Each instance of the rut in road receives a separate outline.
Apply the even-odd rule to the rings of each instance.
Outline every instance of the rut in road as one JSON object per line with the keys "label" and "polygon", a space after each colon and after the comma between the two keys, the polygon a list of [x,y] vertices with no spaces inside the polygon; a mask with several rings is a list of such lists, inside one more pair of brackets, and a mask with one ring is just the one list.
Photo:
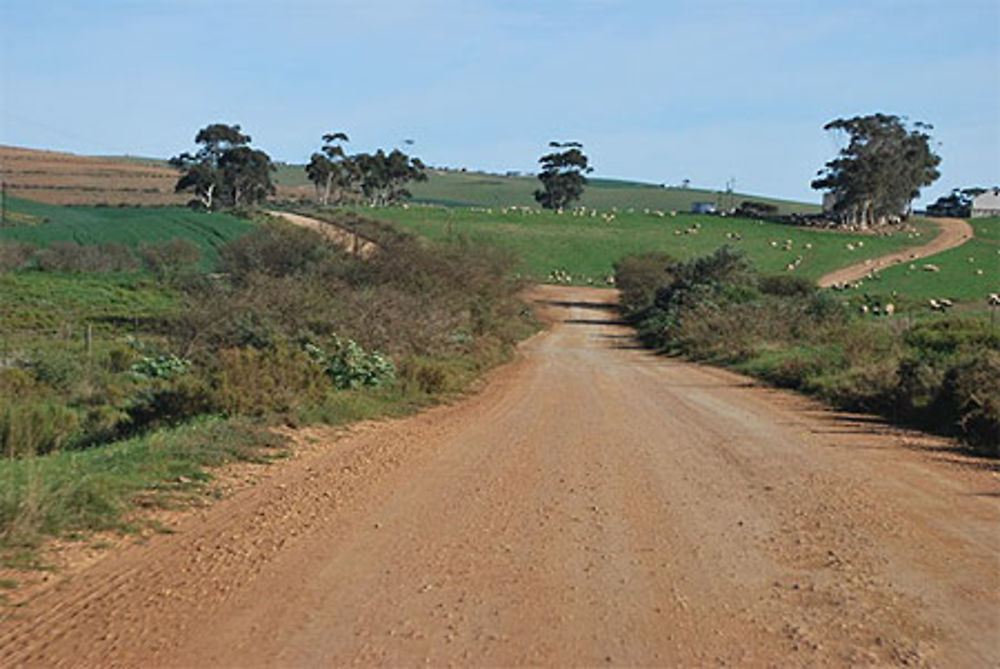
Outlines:
{"label": "rut in road", "polygon": [[551,330],[525,343],[516,362],[497,371],[481,393],[408,419],[357,426],[325,447],[308,450],[260,484],[178,523],[177,532],[115,554],[41,596],[0,623],[0,665],[291,666],[366,664],[737,665],[926,664],[942,666],[994,666],[1000,659],[997,636],[1000,619],[1000,495],[995,471],[947,463],[939,442],[828,411],[791,394],[757,387],[741,376],[652,355],[635,347],[628,329],[615,322],[611,290],[545,287],[535,295],[555,322]]}

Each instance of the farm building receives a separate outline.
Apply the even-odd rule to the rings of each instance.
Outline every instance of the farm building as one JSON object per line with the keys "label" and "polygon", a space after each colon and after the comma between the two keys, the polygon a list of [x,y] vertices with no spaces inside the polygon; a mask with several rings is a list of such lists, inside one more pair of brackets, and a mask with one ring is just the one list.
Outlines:
{"label": "farm building", "polygon": [[716,207],[715,203],[709,202],[694,202],[692,205],[692,213],[701,214],[710,214],[716,212]]}
{"label": "farm building", "polygon": [[972,199],[971,215],[973,218],[993,216],[1000,216],[1000,188],[992,188]]}

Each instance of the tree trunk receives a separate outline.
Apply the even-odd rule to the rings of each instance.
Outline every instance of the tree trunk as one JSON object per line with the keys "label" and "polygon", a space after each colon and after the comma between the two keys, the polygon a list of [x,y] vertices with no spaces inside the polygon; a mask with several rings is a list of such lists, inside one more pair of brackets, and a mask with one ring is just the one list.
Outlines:
{"label": "tree trunk", "polygon": [[327,175],[327,176],[322,202],[323,206],[327,206],[329,203],[330,196],[333,178],[332,172]]}

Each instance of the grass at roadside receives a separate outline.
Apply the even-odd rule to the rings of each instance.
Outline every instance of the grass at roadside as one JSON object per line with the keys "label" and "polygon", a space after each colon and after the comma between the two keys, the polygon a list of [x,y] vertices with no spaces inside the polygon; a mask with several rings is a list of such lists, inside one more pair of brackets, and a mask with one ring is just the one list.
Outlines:
{"label": "grass at roadside", "polygon": [[208,419],[89,450],[54,453],[47,456],[0,460],[0,562],[9,566],[38,567],[34,550],[46,537],[108,529],[132,530],[143,520],[136,512],[143,508],[161,508],[183,503],[203,494],[212,477],[205,468],[235,461],[263,461],[282,454],[283,439],[246,423]]}
{"label": "grass at roadside", "polygon": [[214,465],[266,455],[274,438],[257,426],[327,424],[403,415],[463,391],[488,368],[508,358],[513,343],[533,331],[510,271],[512,259],[502,252],[465,245],[426,246],[404,235],[395,235],[392,250],[368,261],[353,257],[315,233],[273,221],[222,248],[219,275],[197,272],[155,281],[149,274],[93,271],[59,272],[20,268],[0,274],[0,313],[3,317],[0,381],[0,478],[0,552],[4,563],[30,566],[37,558],[36,546],[48,537],[79,536],[98,529],[129,530],[144,509],[203,498]]}

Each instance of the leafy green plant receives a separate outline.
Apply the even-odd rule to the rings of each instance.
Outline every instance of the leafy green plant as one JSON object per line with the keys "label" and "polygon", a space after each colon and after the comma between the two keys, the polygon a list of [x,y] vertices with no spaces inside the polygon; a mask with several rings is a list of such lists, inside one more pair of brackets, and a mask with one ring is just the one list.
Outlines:
{"label": "leafy green plant", "polygon": [[305,350],[312,360],[321,366],[333,382],[334,386],[339,389],[380,386],[395,379],[395,368],[391,360],[379,352],[367,352],[355,341],[334,335],[331,339],[331,344],[328,351],[309,343],[305,344]]}
{"label": "leafy green plant", "polygon": [[137,362],[131,365],[130,370],[133,375],[147,379],[169,379],[187,373],[191,367],[191,361],[171,354],[151,357],[145,355]]}

